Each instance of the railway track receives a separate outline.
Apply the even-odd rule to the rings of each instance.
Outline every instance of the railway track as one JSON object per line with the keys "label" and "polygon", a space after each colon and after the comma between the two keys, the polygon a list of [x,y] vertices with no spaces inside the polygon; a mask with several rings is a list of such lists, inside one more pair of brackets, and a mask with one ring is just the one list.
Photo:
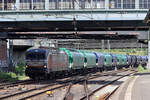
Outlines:
{"label": "railway track", "polygon": [[105,76],[107,77],[108,75],[112,76],[117,74],[115,73],[120,73],[124,71],[110,71],[110,72],[94,74],[90,75],[87,75],[86,79],[84,76],[75,76],[75,78],[71,79],[73,78],[68,79],[64,81],[63,79],[63,81],[59,80],[52,80],[51,83],[46,83],[48,84],[40,87],[38,87],[34,88],[19,92],[14,93],[12,94],[1,96],[0,95],[0,100],[24,100],[26,99],[35,97],[42,94],[46,94],[44,93],[48,91],[53,91],[61,88],[68,87],[69,85],[70,89],[66,90],[69,91],[65,93],[67,94],[64,97],[64,99],[64,100],[68,100],[66,99],[65,98],[69,98],[68,97],[67,95],[70,94],[70,90],[73,85],[76,84],[84,82],[84,89],[86,96],[87,99],[89,96],[87,85],[88,84],[88,80],[100,77],[101,76]]}
{"label": "railway track", "polygon": [[[135,72],[132,72],[128,74],[118,77],[118,78],[107,83],[102,86],[101,86],[96,89],[91,91],[92,92],[87,93],[88,95],[89,96],[84,96],[81,98],[79,99],[82,100],[91,100],[91,99],[88,98],[90,98],[97,92],[101,93],[98,91],[100,91],[105,88],[111,85],[117,81],[123,78],[132,74],[136,73],[138,71],[133,71]],[[110,96],[112,96],[119,87],[120,85],[117,86],[117,87],[110,92],[104,93],[102,96],[98,97],[98,100],[108,100]],[[95,99],[92,99],[92,100],[93,100]]]}
{"label": "railway track", "polygon": [[[90,99],[93,94],[103,88],[109,85],[110,84],[111,84],[122,78],[131,74],[135,72],[133,72],[128,74],[123,75],[116,79],[109,82],[105,84],[101,87],[95,90],[90,91],[88,88],[88,80],[94,79],[95,78],[91,78],[87,77],[83,80],[82,81],[84,88],[84,96],[79,99],[82,100],[96,100],[94,99]],[[74,85],[78,83],[80,82],[78,82],[76,83],[70,83],[70,85],[69,85],[66,93],[63,99],[61,100],[73,100],[73,98],[74,94],[72,92],[71,94],[71,89],[73,86]],[[108,93],[104,95],[102,95],[104,96],[99,99],[97,100],[106,100],[116,91],[119,86],[118,87],[111,92],[112,93]],[[111,77],[107,79],[105,80],[107,80],[111,78]],[[75,100],[80,100],[76,98]],[[104,99],[101,99],[102,98]]]}
{"label": "railway track", "polygon": [[[73,96],[77,93],[72,94],[74,93],[71,93],[71,90],[73,87],[74,86],[77,84],[83,84],[85,93],[83,94],[88,98],[89,98],[89,94],[88,96],[89,92],[88,94],[89,90],[87,84],[88,84],[88,80],[90,80],[98,77],[92,76],[93,77],[89,76],[91,77],[85,78],[85,77],[81,79],[83,80],[76,81],[72,81],[72,83],[67,83],[69,84],[63,87],[60,87],[62,88],[66,87],[67,88],[65,93],[63,97],[61,99],[59,98],[60,99],[56,98],[54,99],[53,97],[52,100],[66,100],[72,100]],[[33,100],[39,99],[37,100],[41,100],[44,98],[40,99],[38,97],[44,96],[42,97],[46,97],[46,96],[44,93],[43,95],[40,94],[36,95],[35,95],[31,97],[28,98],[33,98]],[[55,93],[59,94],[61,93],[56,93],[61,90],[57,90],[60,89],[60,88],[59,88],[57,89],[53,89],[53,90],[52,89],[48,91],[51,91],[55,91],[53,92],[58,91]],[[80,99],[76,99],[74,100],[78,100]],[[108,77],[108,76],[109,75],[105,76]],[[46,99],[48,98],[45,99],[43,100],[47,100]],[[49,97],[48,99],[50,99],[51,100]],[[111,73],[110,75],[112,75]],[[113,75],[115,75],[114,73]],[[37,98],[35,97],[37,96]],[[38,96],[39,95],[41,96]]]}
{"label": "railway track", "polygon": [[28,79],[30,80],[26,80],[13,82],[0,84],[0,89],[9,88],[7,87],[12,87],[25,84],[29,84],[35,82],[35,81]]}

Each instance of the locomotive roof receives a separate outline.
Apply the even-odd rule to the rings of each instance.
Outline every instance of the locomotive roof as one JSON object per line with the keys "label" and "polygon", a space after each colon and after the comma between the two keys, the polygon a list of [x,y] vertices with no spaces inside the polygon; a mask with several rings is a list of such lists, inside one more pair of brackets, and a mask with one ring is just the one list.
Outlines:
{"label": "locomotive roof", "polygon": [[50,50],[41,48],[37,48],[35,49],[31,49],[26,52],[48,52]]}

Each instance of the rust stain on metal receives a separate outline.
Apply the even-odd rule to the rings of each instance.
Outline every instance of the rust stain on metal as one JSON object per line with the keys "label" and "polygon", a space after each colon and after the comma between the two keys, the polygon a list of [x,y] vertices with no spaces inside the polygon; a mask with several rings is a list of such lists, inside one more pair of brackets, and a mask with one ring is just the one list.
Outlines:
{"label": "rust stain on metal", "polygon": [[106,98],[111,94],[109,93],[110,92],[106,93],[99,98],[98,100],[106,100]]}

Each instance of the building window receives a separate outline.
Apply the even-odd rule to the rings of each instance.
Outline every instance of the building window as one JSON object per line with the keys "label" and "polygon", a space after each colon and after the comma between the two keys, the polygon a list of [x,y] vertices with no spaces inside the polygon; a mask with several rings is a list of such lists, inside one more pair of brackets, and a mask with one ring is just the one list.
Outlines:
{"label": "building window", "polygon": [[30,0],[20,0],[20,9],[23,10],[28,10],[32,9],[32,1]]}
{"label": "building window", "polygon": [[123,9],[135,9],[135,0],[123,0]]}
{"label": "building window", "polygon": [[139,8],[142,9],[146,9],[150,8],[150,0],[139,0]]}
{"label": "building window", "polygon": [[16,4],[15,6],[16,0],[4,0],[4,10],[15,10],[16,8]]}
{"label": "building window", "polygon": [[3,8],[3,5],[2,0],[0,0],[0,10],[4,9]]}
{"label": "building window", "polygon": [[91,4],[91,0],[85,0],[85,8],[92,8]]}
{"label": "building window", "polygon": [[121,9],[121,0],[110,0],[109,3],[109,8],[112,9]]}
{"label": "building window", "polygon": [[44,10],[45,8],[45,0],[33,0],[33,10]]}
{"label": "building window", "polygon": [[49,0],[49,9],[56,9],[56,0]]}
{"label": "building window", "polygon": [[105,0],[93,0],[93,8],[99,8],[104,9],[105,7]]}
{"label": "building window", "polygon": [[60,9],[61,7],[61,0],[49,0],[49,9]]}
{"label": "building window", "polygon": [[80,9],[91,8],[92,8],[91,5],[91,0],[77,0],[76,2],[75,0],[76,4],[78,4]]}
{"label": "building window", "polygon": [[61,4],[63,6],[60,8],[65,9],[72,9],[73,8],[72,4],[73,6],[72,1],[73,0],[63,0]]}

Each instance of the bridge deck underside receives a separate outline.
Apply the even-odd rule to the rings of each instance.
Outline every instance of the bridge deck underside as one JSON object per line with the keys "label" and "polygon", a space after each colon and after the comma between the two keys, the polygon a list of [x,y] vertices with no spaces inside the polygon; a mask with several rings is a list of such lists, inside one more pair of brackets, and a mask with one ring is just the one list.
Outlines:
{"label": "bridge deck underside", "polygon": [[23,22],[25,21],[17,22],[18,21],[10,22],[0,22],[0,31],[3,32],[27,32],[36,31],[34,32],[41,31],[101,31],[118,30],[143,30],[148,29],[148,26],[142,21],[144,20],[133,20],[115,21],[97,21],[91,20],[93,21],[29,21]]}
{"label": "bridge deck underside", "polygon": [[133,34],[135,35],[127,35],[129,34],[125,35],[109,34],[78,34],[78,31],[77,33],[63,34],[58,34],[60,33],[56,34],[44,34],[46,33],[39,34],[41,33],[37,34],[17,34],[13,33],[12,35],[12,33],[8,33],[7,36],[8,38],[13,39],[34,39],[39,37],[40,39],[42,38],[57,39],[137,39],[137,35]]}
{"label": "bridge deck underside", "polygon": [[[0,37],[3,38],[10,38],[14,39],[21,38],[28,38],[45,37],[55,39],[63,38],[66,39],[80,38],[87,39],[91,38],[104,39],[124,39],[137,38],[137,34],[118,34],[117,31],[140,31],[147,30],[148,28],[146,24],[144,24],[142,20],[127,20],[125,21],[74,21],[76,22],[70,21],[39,21],[17,22],[1,22],[0,25],[0,33],[1,31]],[[107,34],[107,31],[116,31],[116,33],[110,34],[112,33]],[[99,31],[105,31],[104,33]]]}

